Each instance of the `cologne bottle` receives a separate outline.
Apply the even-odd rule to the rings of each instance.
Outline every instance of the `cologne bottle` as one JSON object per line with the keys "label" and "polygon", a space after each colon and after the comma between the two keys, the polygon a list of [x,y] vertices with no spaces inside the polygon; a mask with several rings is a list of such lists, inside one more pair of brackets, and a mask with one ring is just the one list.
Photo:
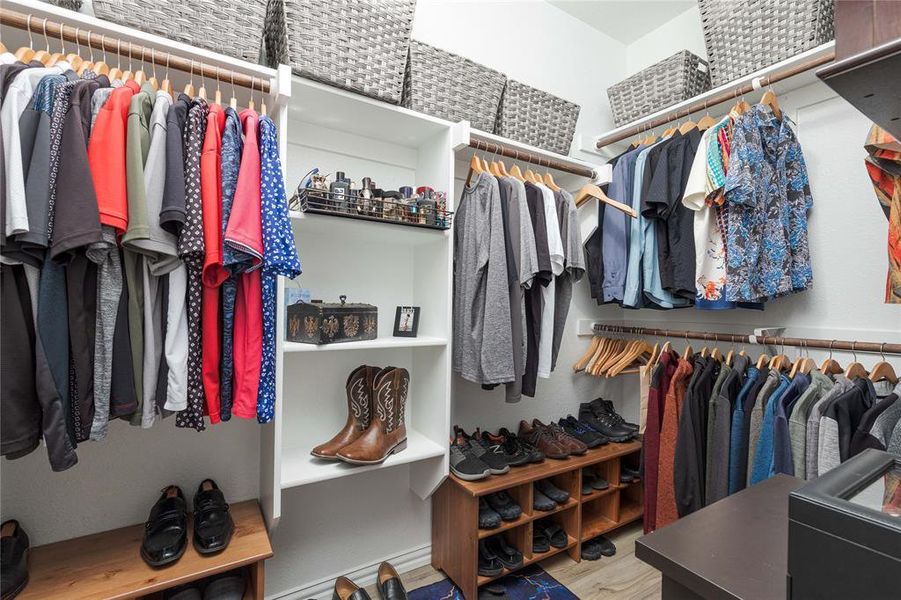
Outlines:
{"label": "cologne bottle", "polygon": [[335,181],[332,182],[329,190],[332,195],[333,208],[339,212],[346,212],[348,202],[350,198],[350,180],[346,178],[344,172],[336,172]]}

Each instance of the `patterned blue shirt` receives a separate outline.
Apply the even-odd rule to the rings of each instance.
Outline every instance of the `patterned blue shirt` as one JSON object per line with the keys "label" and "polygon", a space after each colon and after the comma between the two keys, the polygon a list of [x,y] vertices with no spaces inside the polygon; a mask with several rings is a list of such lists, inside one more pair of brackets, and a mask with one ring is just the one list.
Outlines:
{"label": "patterned blue shirt", "polygon": [[786,116],[780,122],[767,105],[756,105],[737,120],[734,127],[730,161],[725,187],[725,200],[728,207],[726,246],[727,250],[727,301],[755,302],[800,291],[810,286],[812,279],[807,233],[807,216],[812,204],[806,167],[800,146]]}
{"label": "patterned blue shirt", "polygon": [[257,418],[260,423],[270,422],[273,418],[276,393],[275,368],[276,362],[277,310],[277,277],[281,275],[293,279],[302,272],[288,210],[280,160],[276,124],[265,114],[259,121],[259,139],[261,163],[261,190],[262,224],[264,249],[262,281],[263,329],[263,342],[261,374],[257,406]]}

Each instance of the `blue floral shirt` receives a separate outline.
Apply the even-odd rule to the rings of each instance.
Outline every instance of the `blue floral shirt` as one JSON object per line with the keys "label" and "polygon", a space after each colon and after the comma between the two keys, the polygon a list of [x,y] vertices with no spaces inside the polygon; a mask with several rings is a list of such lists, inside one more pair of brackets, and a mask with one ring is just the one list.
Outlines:
{"label": "blue floral shirt", "polygon": [[812,279],[807,232],[807,216],[812,204],[806,167],[800,145],[785,115],[780,122],[767,105],[755,105],[735,122],[728,170],[725,186],[725,202],[728,207],[726,240],[727,252],[727,300],[742,302],[757,302],[803,290],[810,286]]}
{"label": "blue floral shirt", "polygon": [[261,193],[262,223],[264,250],[262,277],[263,335],[261,374],[257,406],[257,420],[261,423],[270,422],[273,418],[276,394],[275,368],[276,360],[277,310],[277,277],[281,275],[293,279],[302,272],[288,210],[279,154],[277,129],[275,123],[265,114],[259,121],[259,139],[261,163]]}

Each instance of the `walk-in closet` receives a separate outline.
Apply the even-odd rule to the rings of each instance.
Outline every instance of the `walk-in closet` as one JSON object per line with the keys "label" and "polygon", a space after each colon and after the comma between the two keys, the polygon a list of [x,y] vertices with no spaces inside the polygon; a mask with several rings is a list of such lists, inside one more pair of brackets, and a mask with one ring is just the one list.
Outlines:
{"label": "walk-in closet", "polygon": [[0,536],[3,600],[309,600],[808,598],[895,598],[901,562],[901,0],[204,0],[4,0],[0,6]]}

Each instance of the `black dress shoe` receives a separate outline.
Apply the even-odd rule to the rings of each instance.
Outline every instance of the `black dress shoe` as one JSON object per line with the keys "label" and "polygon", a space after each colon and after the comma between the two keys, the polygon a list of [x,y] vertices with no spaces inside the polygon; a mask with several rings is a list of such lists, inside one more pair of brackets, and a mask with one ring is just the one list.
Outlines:
{"label": "black dress shoe", "polygon": [[141,547],[141,557],[150,565],[154,567],[161,567],[176,561],[184,554],[187,544],[187,517],[186,502],[181,489],[173,485],[164,489],[160,498],[154,505],[147,521]]}
{"label": "black dress shoe", "polygon": [[361,588],[349,579],[342,576],[336,580],[333,593],[332,600],[371,600],[371,598],[365,589]]}
{"label": "black dress shoe", "polygon": [[29,550],[29,538],[16,520],[9,520],[0,525],[0,556],[2,556],[2,564],[0,564],[0,588],[2,588],[2,600],[10,600],[18,595],[26,586],[28,582],[27,557]]}
{"label": "black dress shoe", "polygon": [[193,500],[194,508],[194,527],[193,540],[195,549],[202,554],[211,554],[223,550],[228,546],[234,530],[234,524],[229,512],[229,506],[225,501],[224,495],[213,480],[207,478],[199,486]]}
{"label": "black dress shoe", "polygon": [[382,562],[378,569],[377,588],[378,592],[382,600],[407,600],[407,594],[398,574],[392,565],[387,562]]}

